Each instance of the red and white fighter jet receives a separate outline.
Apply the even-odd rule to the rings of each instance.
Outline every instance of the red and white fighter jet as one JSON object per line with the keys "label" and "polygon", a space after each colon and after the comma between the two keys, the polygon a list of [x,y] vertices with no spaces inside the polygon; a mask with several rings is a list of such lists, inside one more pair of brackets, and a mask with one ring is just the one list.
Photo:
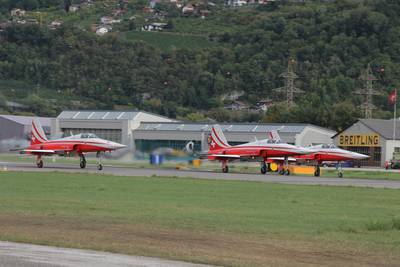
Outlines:
{"label": "red and white fighter jet", "polygon": [[109,152],[126,147],[124,145],[99,138],[95,135],[90,133],[84,133],[54,140],[48,140],[40,124],[39,120],[35,119],[32,121],[31,142],[29,147],[21,151],[21,153],[31,154],[36,156],[36,163],[38,168],[43,168],[43,163],[42,156],[51,155],[64,155],[77,154],[80,158],[80,168],[86,168],[86,160],[84,154],[88,152],[96,152],[99,159],[98,168],[101,171],[103,167],[101,163],[101,153],[108,151]]}
{"label": "red and white fighter jet", "polygon": [[[267,139],[256,141],[234,146],[229,145],[219,125],[214,125],[211,130],[208,142],[210,146],[207,157],[210,160],[219,160],[222,164],[222,170],[225,174],[229,171],[228,162],[238,160],[257,161],[261,161],[261,173],[264,174],[267,172],[267,166],[266,162],[268,157],[283,157],[285,161],[285,165],[288,166],[288,157],[298,155],[302,155],[312,153],[312,151],[306,148],[299,147],[281,142],[277,140],[271,140]],[[289,176],[289,169],[285,167],[284,174]]]}
{"label": "red and white fighter jet", "polygon": [[322,144],[320,145],[312,146],[308,148],[313,151],[313,153],[306,155],[297,156],[295,157],[297,161],[306,161],[315,165],[315,169],[314,176],[320,176],[320,168],[321,164],[325,161],[338,161],[338,175],[340,178],[343,177],[343,173],[341,163],[346,160],[360,160],[364,159],[369,158],[369,156],[362,154],[346,150],[339,148],[332,144]]}

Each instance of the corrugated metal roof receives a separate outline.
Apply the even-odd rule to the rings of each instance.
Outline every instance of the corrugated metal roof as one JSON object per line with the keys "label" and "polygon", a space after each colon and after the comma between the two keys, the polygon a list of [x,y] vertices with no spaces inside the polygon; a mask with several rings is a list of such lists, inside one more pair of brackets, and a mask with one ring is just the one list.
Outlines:
{"label": "corrugated metal roof", "polygon": [[[23,125],[28,126],[32,124],[33,116],[26,116],[8,115],[0,115],[1,118],[7,119]],[[50,127],[51,125],[51,119],[53,118],[47,117],[37,117],[43,127]]]}
{"label": "corrugated metal roof", "polygon": [[141,111],[88,111],[82,110],[84,111],[62,111],[57,118],[60,119],[85,120],[131,120],[135,118],[140,112]]}
{"label": "corrugated metal roof", "polygon": [[[227,124],[225,123],[220,125],[223,131],[232,132],[258,132],[265,133],[274,130],[279,130],[280,133],[301,133],[305,127],[310,126],[310,124],[279,124],[273,123],[269,124],[267,123],[261,124],[257,123],[241,124]],[[145,130],[152,131],[150,130],[165,131],[206,131],[206,132],[211,130],[212,124],[193,123],[183,122],[179,122],[173,123],[169,122],[167,123],[141,123],[137,130]]]}
{"label": "corrugated metal roof", "polygon": [[[393,139],[393,132],[394,122],[392,118],[392,120],[374,119],[360,119],[359,121],[365,125],[369,128],[377,133],[386,139]],[[395,138],[396,140],[400,140],[400,120],[398,119],[396,123],[396,134]]]}

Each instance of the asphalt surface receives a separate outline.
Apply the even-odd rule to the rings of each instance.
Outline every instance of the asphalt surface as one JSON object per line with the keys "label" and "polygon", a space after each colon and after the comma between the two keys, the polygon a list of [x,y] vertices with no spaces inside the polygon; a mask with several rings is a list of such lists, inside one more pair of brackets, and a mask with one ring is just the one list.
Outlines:
{"label": "asphalt surface", "polygon": [[66,267],[77,267],[82,266],[86,267],[90,266],[103,267],[120,267],[124,266],[135,267],[204,267],[209,265],[202,265],[147,257],[131,256],[111,253],[87,250],[73,249],[34,245],[0,241],[0,267]]}
{"label": "asphalt surface", "polygon": [[44,168],[38,169],[34,163],[18,162],[0,162],[0,170],[24,171],[47,172],[59,171],[63,172],[80,173],[95,173],[108,174],[122,176],[143,176],[147,177],[152,176],[177,177],[186,177],[202,179],[234,180],[247,181],[268,182],[285,184],[308,185],[348,186],[363,187],[400,189],[400,181],[388,180],[358,179],[336,178],[330,178],[307,176],[284,176],[273,174],[264,175],[260,174],[219,173],[206,171],[174,170],[176,169],[148,169],[108,166],[104,166],[103,171],[98,171],[95,165],[90,165],[85,169],[81,169],[76,165],[53,163],[46,162]]}

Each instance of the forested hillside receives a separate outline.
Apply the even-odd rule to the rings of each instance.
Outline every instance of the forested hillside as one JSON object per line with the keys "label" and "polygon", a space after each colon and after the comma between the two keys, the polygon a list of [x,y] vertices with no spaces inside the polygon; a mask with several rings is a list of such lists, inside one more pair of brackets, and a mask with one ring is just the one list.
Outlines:
{"label": "forested hillside", "polygon": [[[5,100],[22,102],[31,107],[31,111],[39,115],[55,115],[61,110],[67,108],[138,108],[163,114],[167,116],[196,120],[215,119],[221,121],[268,121],[308,122],[338,130],[354,122],[363,113],[357,107],[363,100],[353,92],[362,87],[359,77],[369,63],[377,79],[373,87],[382,94],[373,98],[377,109],[373,113],[373,117],[390,118],[392,109],[386,101],[390,90],[397,85],[400,70],[400,2],[392,0],[360,1],[342,0],[330,3],[310,1],[305,4],[281,3],[238,8],[213,7],[206,18],[183,17],[178,13],[166,17],[172,27],[164,33],[150,33],[159,36],[192,34],[197,38],[204,38],[204,45],[173,46],[166,49],[145,39],[127,38],[128,33],[140,36],[137,26],[130,28],[122,23],[119,30],[100,37],[80,25],[78,18],[64,23],[58,29],[50,30],[45,24],[23,25],[11,23],[4,27],[0,36],[0,107],[6,110]],[[295,60],[297,76],[296,86],[306,92],[296,96],[297,105],[289,109],[285,107],[285,95],[277,93],[272,89],[283,86],[283,80],[279,75],[285,70],[289,59]],[[239,100],[253,106],[261,99],[270,98],[276,104],[266,112],[242,111],[229,111],[223,108],[228,103],[220,97],[232,91],[245,91]],[[60,7],[49,1],[44,1],[39,8],[60,11]],[[2,6],[2,17],[6,18],[10,8]],[[14,84],[23,84],[20,88]]]}

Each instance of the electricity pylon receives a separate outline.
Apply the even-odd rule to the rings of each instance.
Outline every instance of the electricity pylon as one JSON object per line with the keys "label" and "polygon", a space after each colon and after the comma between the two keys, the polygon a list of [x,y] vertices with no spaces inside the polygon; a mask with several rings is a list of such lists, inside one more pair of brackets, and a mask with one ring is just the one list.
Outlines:
{"label": "electricity pylon", "polygon": [[295,79],[299,78],[294,71],[295,60],[291,58],[288,62],[287,70],[281,74],[280,73],[280,77],[284,78],[284,86],[279,88],[273,89],[274,91],[286,93],[286,100],[288,108],[292,107],[294,104],[294,94],[297,93],[303,93],[304,91],[296,87],[295,87],[294,83]]}
{"label": "electricity pylon", "polygon": [[377,78],[372,74],[372,70],[371,69],[370,64],[368,64],[367,69],[361,74],[360,78],[363,82],[363,88],[356,90],[355,94],[362,95],[364,96],[364,102],[358,107],[360,108],[364,111],[364,115],[366,119],[368,119],[372,118],[372,110],[377,108],[376,107],[372,102],[372,97],[375,95],[380,95],[380,93],[374,90],[373,87],[373,81],[377,80]]}

